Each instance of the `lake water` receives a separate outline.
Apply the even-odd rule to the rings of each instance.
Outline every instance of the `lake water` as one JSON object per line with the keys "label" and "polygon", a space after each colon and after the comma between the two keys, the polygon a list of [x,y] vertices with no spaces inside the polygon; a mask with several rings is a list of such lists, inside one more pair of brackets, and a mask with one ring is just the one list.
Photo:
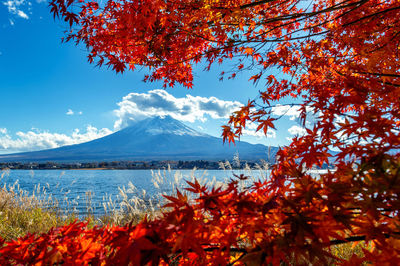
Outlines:
{"label": "lake water", "polygon": [[191,180],[195,177],[204,181],[225,182],[233,177],[233,173],[250,175],[256,179],[265,179],[268,172],[257,170],[248,171],[242,170],[169,170],[163,170],[159,171],[151,170],[34,170],[8,170],[2,172],[2,177],[0,181],[1,186],[18,188],[40,197],[51,197],[59,202],[60,207],[65,208],[75,208],[79,214],[85,214],[87,207],[87,202],[90,197],[91,205],[95,214],[100,214],[104,213],[103,203],[113,201],[117,203],[121,201],[120,188],[126,191],[129,196],[138,195],[143,198],[147,198],[158,193],[165,192],[169,194],[175,191],[175,187],[180,185],[185,187],[185,180]]}

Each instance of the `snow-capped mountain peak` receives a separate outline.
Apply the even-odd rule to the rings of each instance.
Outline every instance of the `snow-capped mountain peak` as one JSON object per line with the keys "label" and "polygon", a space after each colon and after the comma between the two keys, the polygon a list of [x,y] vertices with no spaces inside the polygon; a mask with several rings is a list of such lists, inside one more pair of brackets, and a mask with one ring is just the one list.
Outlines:
{"label": "snow-capped mountain peak", "polygon": [[181,122],[172,118],[172,117],[168,115],[166,116],[158,116],[139,121],[129,126],[136,129],[136,130],[145,132],[151,135],[170,134],[181,136],[187,135],[188,136],[201,136],[205,137],[208,136],[207,134],[197,131],[187,126]]}

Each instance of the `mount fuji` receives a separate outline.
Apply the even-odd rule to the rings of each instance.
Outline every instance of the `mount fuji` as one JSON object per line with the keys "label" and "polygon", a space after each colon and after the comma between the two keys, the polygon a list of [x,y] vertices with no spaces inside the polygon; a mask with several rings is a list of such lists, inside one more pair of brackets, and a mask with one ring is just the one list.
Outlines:
{"label": "mount fuji", "polygon": [[[237,140],[236,145],[226,143],[224,145],[222,139],[203,133],[197,131],[176,120],[169,116],[150,118],[137,122],[128,127],[107,136],[84,143],[45,150],[12,154],[0,155],[0,162],[6,162],[17,161],[21,162],[54,161],[74,162],[79,161],[141,160],[139,161],[165,160],[230,160],[238,152],[240,159],[251,160],[267,159],[268,148],[260,144],[252,144]],[[269,151],[273,156],[276,152],[277,148],[273,148]]]}

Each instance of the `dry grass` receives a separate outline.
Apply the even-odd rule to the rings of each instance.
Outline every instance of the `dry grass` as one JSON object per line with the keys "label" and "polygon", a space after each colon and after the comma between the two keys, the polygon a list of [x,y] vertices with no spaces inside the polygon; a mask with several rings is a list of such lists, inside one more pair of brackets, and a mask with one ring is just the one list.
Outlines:
{"label": "dry grass", "polygon": [[30,196],[25,192],[20,189],[16,190],[8,188],[5,186],[0,189],[0,236],[7,240],[14,239],[24,235],[27,233],[39,233],[48,231],[52,227],[68,223],[74,220],[75,216],[70,216],[66,217],[59,215],[56,206],[52,206],[43,200],[40,200],[33,195]]}

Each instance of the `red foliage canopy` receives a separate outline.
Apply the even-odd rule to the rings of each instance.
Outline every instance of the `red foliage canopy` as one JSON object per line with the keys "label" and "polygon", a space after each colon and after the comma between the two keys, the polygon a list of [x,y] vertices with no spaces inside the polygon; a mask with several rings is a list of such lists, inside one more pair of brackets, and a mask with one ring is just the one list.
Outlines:
{"label": "red foliage canopy", "polygon": [[[365,258],[354,256],[346,263],[353,265],[366,261],[376,263],[398,264],[400,260],[400,222],[399,218],[400,202],[400,77],[399,66],[400,2],[396,0],[323,0],[309,1],[287,0],[208,0],[204,1],[188,0],[109,0],[103,4],[88,0],[75,1],[54,0],[50,3],[54,16],[60,16],[72,26],[65,39],[84,43],[89,51],[89,61],[107,65],[118,72],[144,65],[150,69],[149,81],[162,80],[166,86],[173,86],[177,81],[187,87],[192,87],[192,65],[204,60],[210,65],[229,59],[237,60],[237,69],[229,77],[234,77],[238,71],[250,70],[255,73],[250,80],[266,83],[258,99],[253,100],[231,116],[229,126],[224,127],[223,138],[231,141],[240,136],[248,121],[256,122],[265,133],[274,126],[275,116],[273,102],[286,97],[300,98],[301,103],[293,106],[300,115],[307,134],[294,138],[289,146],[280,150],[269,180],[255,184],[246,191],[239,191],[235,180],[227,188],[210,190],[197,184],[191,184],[191,191],[198,193],[198,199],[192,204],[180,193],[177,198],[168,197],[172,210],[156,221],[145,221],[136,226],[87,229],[77,224],[36,237],[31,236],[3,245],[0,260],[22,262],[35,261],[65,261],[82,258],[93,263],[101,261],[114,262],[168,263],[174,259],[189,263],[196,262],[200,264],[269,263],[277,264],[290,260],[326,263],[330,255],[325,248],[340,243],[363,240],[373,243],[376,248],[364,250]],[[314,177],[306,170],[325,163],[335,169]],[[305,122],[312,113],[316,121],[310,125]],[[62,231],[79,232],[70,236]],[[83,247],[85,241],[91,241],[91,245]],[[339,152],[333,156],[331,149],[335,149]]]}

